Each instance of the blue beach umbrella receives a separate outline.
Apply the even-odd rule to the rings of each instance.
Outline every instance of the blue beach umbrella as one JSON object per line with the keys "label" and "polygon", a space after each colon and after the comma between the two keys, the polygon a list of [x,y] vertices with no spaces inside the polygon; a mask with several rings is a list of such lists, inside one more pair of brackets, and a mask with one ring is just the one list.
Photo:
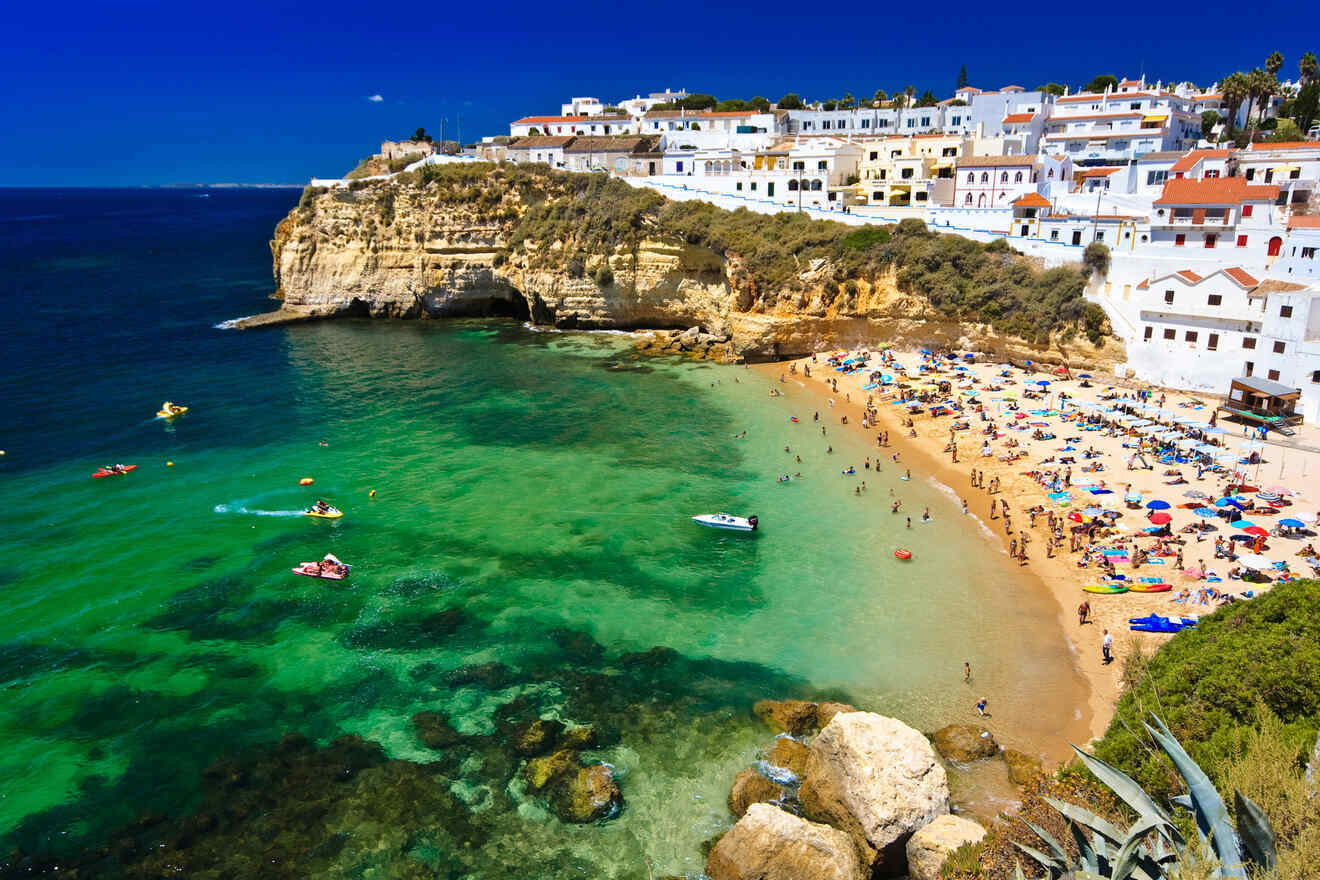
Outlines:
{"label": "blue beach umbrella", "polygon": [[919,353],[923,355],[931,355],[931,351],[923,348],[924,349],[919,349]]}
{"label": "blue beach umbrella", "polygon": [[1214,502],[1215,506],[1222,508],[1233,507],[1239,510],[1244,509],[1242,504],[1232,498],[1227,497],[1223,497],[1218,499]]}
{"label": "blue beach umbrella", "polygon": [[1205,518],[1212,518],[1217,516],[1217,511],[1211,508],[1205,507],[1200,507],[1193,511],[1197,516]]}
{"label": "blue beach umbrella", "polygon": [[1037,380],[1035,384],[1042,387],[1048,386],[1052,383],[1047,380]]}
{"label": "blue beach umbrella", "polygon": [[1085,516],[1098,516],[1104,513],[1104,508],[1096,506],[1091,506],[1082,511]]}
{"label": "blue beach umbrella", "polygon": [[1291,528],[1302,528],[1306,525],[1302,521],[1292,518],[1286,518],[1278,521],[1280,525]]}
{"label": "blue beach umbrella", "polygon": [[1164,510],[1169,509],[1171,505],[1167,502],[1162,500],[1152,500],[1146,504],[1147,509],[1154,510]]}

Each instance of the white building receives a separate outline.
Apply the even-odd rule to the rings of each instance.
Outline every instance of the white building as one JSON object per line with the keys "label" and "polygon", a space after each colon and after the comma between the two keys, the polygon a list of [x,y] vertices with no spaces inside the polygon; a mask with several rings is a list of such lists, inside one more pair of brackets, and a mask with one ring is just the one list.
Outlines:
{"label": "white building", "polygon": [[565,168],[565,148],[575,140],[575,136],[546,136],[542,135],[517,138],[510,141],[505,150],[505,159],[515,163],[545,163],[554,168]]}
{"label": "white building", "polygon": [[1153,202],[1151,221],[1151,246],[1157,249],[1182,249],[1207,251],[1230,248],[1231,254],[1205,256],[1223,262],[1229,261],[1254,268],[1263,266],[1267,257],[1277,256],[1281,253],[1286,224],[1283,210],[1275,206],[1280,191],[1278,186],[1250,184],[1242,177],[1168,179],[1160,197]]}
{"label": "white building", "polygon": [[1269,274],[1279,279],[1302,282],[1320,281],[1320,259],[1316,258],[1320,250],[1320,216],[1294,215],[1287,221],[1287,233],[1278,258],[1271,266]]}
{"label": "white building", "polygon": [[634,118],[639,118],[658,104],[674,104],[690,96],[685,89],[674,90],[667,89],[663,92],[654,92],[645,97],[638,95],[632,98],[618,102],[617,106]]}
{"label": "white building", "polygon": [[664,135],[669,142],[681,147],[703,149],[735,148],[752,150],[768,146],[778,140],[786,130],[786,111],[732,111],[728,112],[668,110],[647,112],[638,122],[639,133],[646,135]]}
{"label": "white building", "polygon": [[1282,193],[1283,203],[1297,210],[1306,205],[1315,192],[1320,176],[1320,142],[1311,141],[1276,143],[1253,143],[1233,154],[1239,175],[1251,182],[1278,185]]}
{"label": "white building", "polygon": [[510,123],[510,137],[592,135],[599,136],[616,134],[637,133],[636,123],[631,117],[624,115],[561,115],[557,116],[532,116],[523,118]]}
{"label": "white building", "polygon": [[605,106],[600,100],[594,97],[572,97],[570,101],[561,105],[561,116],[598,116],[604,114]]}
{"label": "white building", "polygon": [[1072,163],[1068,157],[1037,155],[1014,155],[1010,156],[973,156],[960,158],[954,174],[953,208],[986,208],[1007,209],[1015,199],[1030,192],[1048,193],[1059,187],[1066,193],[1072,171]]}
{"label": "white building", "polygon": [[1125,81],[1117,88],[1101,93],[1083,93],[1055,98],[1047,121],[1042,150],[1052,152],[1064,152],[1080,165],[1120,164],[1146,153],[1190,148],[1200,140],[1201,126],[1199,114],[1193,112],[1189,101],[1170,92],[1137,90],[1140,85],[1129,85],[1134,81]]}
{"label": "white building", "polygon": [[665,183],[680,185],[712,194],[779,203],[787,207],[841,207],[852,199],[855,187],[849,181],[856,177],[864,149],[858,145],[835,138],[800,138],[781,141],[767,148],[757,150],[719,149],[695,150],[667,149],[664,156]]}

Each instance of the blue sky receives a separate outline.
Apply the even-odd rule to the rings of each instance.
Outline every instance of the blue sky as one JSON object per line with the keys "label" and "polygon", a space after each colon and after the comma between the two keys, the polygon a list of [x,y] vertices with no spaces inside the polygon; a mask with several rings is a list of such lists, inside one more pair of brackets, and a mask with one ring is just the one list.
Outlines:
{"label": "blue sky", "polygon": [[128,185],[185,182],[296,182],[343,173],[387,138],[404,137],[420,125],[473,138],[507,132],[507,121],[528,113],[556,112],[562,99],[584,94],[612,100],[673,86],[729,97],[778,96],[791,89],[810,99],[893,90],[909,83],[947,97],[963,63],[972,84],[984,88],[1055,81],[1077,85],[1100,73],[1187,78],[1205,84],[1227,71],[1259,65],[1271,49],[1285,53],[1284,76],[1294,75],[1300,53],[1320,50],[1320,30],[1297,3],[1259,0],[1244,18],[1240,4],[1138,6],[1126,21],[1119,6],[1085,9],[1085,4],[838,4],[825,7],[775,0],[703,8],[702,4],[502,2],[395,3],[181,2],[11,4],[0,33],[0,75],[6,85],[0,103],[0,185]]}

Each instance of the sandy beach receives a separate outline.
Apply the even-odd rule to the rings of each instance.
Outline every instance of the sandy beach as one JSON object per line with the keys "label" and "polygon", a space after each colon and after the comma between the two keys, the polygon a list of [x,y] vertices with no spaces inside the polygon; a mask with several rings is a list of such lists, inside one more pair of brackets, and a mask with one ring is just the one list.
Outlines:
{"label": "sandy beach", "polygon": [[[1213,399],[1126,383],[1101,373],[1085,378],[985,361],[926,357],[914,350],[889,350],[888,364],[873,350],[865,367],[854,373],[837,372],[826,354],[753,368],[787,387],[816,395],[822,423],[864,431],[873,446],[887,431],[888,447],[876,450],[877,467],[911,469],[912,476],[937,480],[966,502],[968,512],[1000,537],[1006,554],[1027,534],[1024,582],[1047,592],[1058,605],[1060,624],[1090,690],[1084,711],[1093,738],[1105,731],[1120,693],[1125,657],[1140,646],[1151,651],[1171,635],[1130,632],[1129,619],[1149,615],[1197,617],[1216,610],[1216,598],[1200,593],[1207,587],[1246,602],[1243,591],[1264,592],[1271,585],[1229,578],[1233,568],[1249,571],[1241,562],[1215,556],[1215,538],[1240,537],[1234,548],[1241,561],[1252,549],[1228,520],[1205,515],[1237,479],[1275,499],[1272,506],[1245,489],[1233,496],[1258,510],[1237,514],[1269,532],[1280,519],[1300,518],[1307,526],[1293,537],[1266,536],[1255,564],[1276,578],[1281,572],[1266,563],[1286,562],[1294,576],[1312,576],[1312,569],[1297,553],[1316,541],[1313,532],[1320,491],[1320,431],[1298,425],[1294,437],[1270,437],[1260,449],[1240,447],[1249,440],[1240,424],[1225,422],[1199,439],[1222,446],[1220,466],[1241,477],[1199,469],[1195,463],[1164,463],[1148,452],[1134,462],[1135,444],[1158,433],[1189,430],[1174,420],[1210,423]],[[1141,577],[1170,584],[1168,592],[1093,594],[1082,589],[1102,583],[1100,547],[1107,548],[1119,583],[1141,584]],[[927,404],[914,413],[898,400],[942,380],[951,382],[946,393],[930,394],[931,402],[955,400],[963,410],[933,417]],[[1166,550],[1183,556],[1151,557],[1134,569],[1134,551],[1154,547],[1152,514],[1168,516]],[[1081,530],[1079,550],[1070,550],[1077,523],[1113,523],[1090,543]],[[1145,419],[1136,408],[1140,389],[1150,389],[1148,408],[1167,414]],[[1051,512],[1063,537],[1051,556],[1046,553]],[[894,383],[864,390],[876,371],[893,377]],[[1103,633],[1112,634],[1112,663],[1102,661]],[[1214,528],[1201,536],[1183,531],[1198,522]],[[1079,625],[1079,604],[1089,602],[1089,622]],[[1087,546],[1095,547],[1086,568],[1077,565]],[[1085,419],[1113,425],[1082,430]],[[866,416],[868,401],[876,418],[873,425]],[[966,422],[967,429],[952,431],[954,422]],[[1259,462],[1244,465],[1254,451]],[[1042,510],[1031,523],[1030,508]],[[1134,408],[1131,416],[1115,407]]]}

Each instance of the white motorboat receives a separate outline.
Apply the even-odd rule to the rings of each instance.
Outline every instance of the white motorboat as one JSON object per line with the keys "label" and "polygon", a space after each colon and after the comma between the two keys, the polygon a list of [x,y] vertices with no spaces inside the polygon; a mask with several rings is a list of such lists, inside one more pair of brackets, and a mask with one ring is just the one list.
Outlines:
{"label": "white motorboat", "polygon": [[692,520],[698,524],[712,528],[741,531],[756,531],[758,527],[758,518],[754,515],[747,517],[741,517],[723,513],[705,514],[693,516]]}

